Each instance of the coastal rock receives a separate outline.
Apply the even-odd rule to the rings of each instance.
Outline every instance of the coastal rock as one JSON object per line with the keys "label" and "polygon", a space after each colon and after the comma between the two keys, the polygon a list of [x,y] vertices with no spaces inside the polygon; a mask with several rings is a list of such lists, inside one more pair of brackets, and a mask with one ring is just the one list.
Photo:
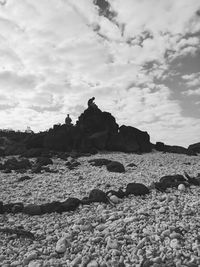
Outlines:
{"label": "coastal rock", "polygon": [[136,195],[134,196],[139,196],[147,194],[149,194],[149,189],[144,185],[140,183],[129,183],[126,188],[126,196],[130,195],[131,194]]}
{"label": "coastal rock", "polygon": [[110,172],[114,172],[123,173],[125,172],[125,168],[124,168],[123,164],[120,164],[122,163],[115,161],[114,161],[110,162],[110,163],[106,165],[108,171]]}

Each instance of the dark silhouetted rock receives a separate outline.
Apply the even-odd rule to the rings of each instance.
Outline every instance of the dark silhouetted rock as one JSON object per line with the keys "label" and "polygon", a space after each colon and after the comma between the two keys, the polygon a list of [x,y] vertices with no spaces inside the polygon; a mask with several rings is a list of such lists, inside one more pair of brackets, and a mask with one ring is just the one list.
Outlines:
{"label": "dark silhouetted rock", "polygon": [[53,201],[53,202],[40,205],[41,213],[42,214],[57,212],[60,212],[62,204],[61,206],[61,203],[58,201]]}
{"label": "dark silhouetted rock", "polygon": [[156,150],[159,151],[165,152],[165,144],[162,142],[156,142],[155,147]]}
{"label": "dark silhouetted rock", "polygon": [[62,213],[61,212],[73,211],[76,210],[81,203],[81,201],[77,198],[76,198],[71,197],[66,200],[67,201],[61,202],[60,210],[59,208],[58,212]]}
{"label": "dark silhouetted rock", "polygon": [[39,148],[31,148],[33,149],[29,149],[24,152],[22,156],[29,158],[40,157],[42,155],[43,151],[43,149]]}
{"label": "dark silhouetted rock", "polygon": [[126,188],[126,196],[130,195],[131,194],[135,195],[136,196],[140,196],[144,195],[149,194],[149,190],[144,184],[138,183],[129,183]]}
{"label": "dark silhouetted rock", "polygon": [[117,133],[118,129],[118,125],[115,120],[115,119],[111,114],[107,112],[103,112],[98,108],[94,109],[89,107],[80,115],[76,124],[78,128],[79,128],[87,135],[85,136],[90,136],[96,133],[98,133],[106,131],[108,134],[108,135],[112,133]]}
{"label": "dark silhouetted rock", "polygon": [[44,137],[46,136],[46,132],[41,132],[43,133],[32,134],[34,135],[29,135],[25,141],[26,148],[29,149],[36,148],[40,148],[40,149],[44,147]]}
{"label": "dark silhouetted rock", "polygon": [[18,213],[23,211],[24,207],[23,203],[19,202],[15,203],[11,203],[3,205],[3,210],[4,214],[5,212],[10,213]]}
{"label": "dark silhouetted rock", "polygon": [[91,146],[98,150],[104,150],[106,149],[106,145],[108,137],[108,132],[106,131],[102,131],[104,132],[98,132],[93,134],[88,137],[88,139],[91,144]]}
{"label": "dark silhouetted rock", "polygon": [[139,152],[151,152],[152,146],[150,142],[150,138],[147,132],[140,131],[139,129],[129,126],[122,125],[119,129],[119,133],[117,134],[111,135],[108,142],[107,149],[113,151],[121,151],[129,153],[130,152],[136,153]]}
{"label": "dark silhouetted rock", "polygon": [[164,176],[160,178],[159,182],[155,182],[154,184],[156,189],[162,192],[163,192],[168,188],[178,187],[179,184],[185,184],[183,185],[188,186],[188,182],[187,181],[184,177],[185,176],[181,175],[177,174],[178,175],[172,175]]}
{"label": "dark silhouetted rock", "polygon": [[91,163],[92,166],[99,166],[100,167],[104,165],[107,165],[112,162],[111,160],[102,158],[97,158],[99,159],[94,159],[87,161],[90,163]]}
{"label": "dark silhouetted rock", "polygon": [[89,195],[89,198],[90,202],[97,202],[108,203],[109,201],[108,197],[107,197],[106,193],[101,190],[97,189],[93,189],[93,191],[92,189]]}
{"label": "dark silhouetted rock", "polygon": [[64,124],[65,125],[59,125],[53,129],[50,129],[48,133],[45,135],[44,140],[44,147],[47,149],[57,151],[68,151],[68,152],[72,151],[77,134],[76,132],[76,128],[73,126],[68,126]]}
{"label": "dark silhouetted rock", "polygon": [[31,166],[31,164],[29,160],[28,159],[24,159],[18,160],[16,158],[13,158],[6,160],[4,164],[4,169],[13,170],[25,169],[29,169]]}
{"label": "dark silhouetted rock", "polygon": [[188,151],[194,153],[200,153],[200,142],[197,143],[193,144],[192,144],[188,147]]}
{"label": "dark silhouetted rock", "polygon": [[5,155],[5,150],[0,148],[0,157],[4,157]]}
{"label": "dark silhouetted rock", "polygon": [[0,201],[0,214],[3,214],[4,212],[3,207],[3,203],[4,202]]}
{"label": "dark silhouetted rock", "polygon": [[42,213],[40,206],[35,204],[30,204],[26,206],[25,206],[23,210],[24,213],[30,215],[41,215]]}
{"label": "dark silhouetted rock", "polygon": [[53,162],[50,158],[46,157],[38,157],[36,161],[36,165],[37,164],[41,166],[45,166],[51,164],[49,165],[53,164]]}
{"label": "dark silhouetted rock", "polygon": [[133,163],[131,163],[126,166],[128,167],[137,167],[137,165]]}
{"label": "dark silhouetted rock", "polygon": [[21,182],[27,180],[31,180],[31,177],[29,176],[23,176],[19,178],[18,181],[19,182]]}
{"label": "dark silhouetted rock", "polygon": [[111,172],[125,173],[123,172],[125,172],[125,168],[124,168],[123,164],[120,163],[116,161],[112,161],[112,162],[106,165],[107,170]]}
{"label": "dark silhouetted rock", "polygon": [[185,148],[180,146],[170,146],[166,145],[165,148],[166,148],[166,152],[180,154],[187,154],[188,152],[189,151]]}

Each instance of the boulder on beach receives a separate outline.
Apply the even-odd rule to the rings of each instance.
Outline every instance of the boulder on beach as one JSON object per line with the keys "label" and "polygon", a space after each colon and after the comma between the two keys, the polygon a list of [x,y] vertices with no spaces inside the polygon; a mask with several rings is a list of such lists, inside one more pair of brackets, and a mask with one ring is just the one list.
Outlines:
{"label": "boulder on beach", "polygon": [[111,161],[110,163],[106,165],[107,170],[110,172],[114,172],[123,173],[125,172],[125,168],[124,168],[123,164],[122,164],[119,162],[115,161]]}
{"label": "boulder on beach", "polygon": [[122,125],[119,129],[118,133],[114,135],[111,135],[108,142],[107,149],[113,151],[121,151],[130,153],[147,152],[151,152],[152,147],[150,142],[150,138],[148,133],[140,130],[131,126],[128,126]]}
{"label": "boulder on beach", "polygon": [[23,203],[19,202],[15,202],[17,203],[11,203],[3,205],[3,213],[7,212],[8,213],[18,213],[23,211],[24,207]]}
{"label": "boulder on beach", "polygon": [[61,203],[58,201],[54,201],[50,203],[47,203],[40,205],[41,213],[42,214],[57,212],[60,212],[61,207]]}
{"label": "boulder on beach", "polygon": [[71,198],[69,198],[65,201],[60,203],[60,207],[58,211],[58,212],[62,213],[63,212],[72,211],[76,210],[81,203],[81,201],[77,198],[69,197]]}
{"label": "boulder on beach", "polygon": [[30,215],[40,215],[42,214],[40,206],[35,204],[30,204],[26,206],[25,206],[23,210],[24,213]]}
{"label": "boulder on beach", "polygon": [[140,196],[144,195],[149,194],[150,191],[149,190],[144,184],[138,183],[129,183],[126,188],[126,189],[125,193],[127,197],[128,195],[132,194],[136,196]]}
{"label": "boulder on beach", "polygon": [[106,193],[101,190],[97,189],[92,189],[94,190],[91,190],[89,194],[89,198],[90,202],[97,202],[108,203],[109,201],[107,196]]}
{"label": "boulder on beach", "polygon": [[189,145],[188,150],[189,152],[196,153],[200,153],[200,142],[196,143]]}

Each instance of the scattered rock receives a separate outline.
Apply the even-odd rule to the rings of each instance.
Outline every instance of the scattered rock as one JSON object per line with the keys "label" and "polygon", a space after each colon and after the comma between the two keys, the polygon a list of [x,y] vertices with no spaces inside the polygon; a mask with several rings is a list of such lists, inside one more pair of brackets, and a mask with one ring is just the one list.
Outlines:
{"label": "scattered rock", "polygon": [[114,161],[110,162],[110,163],[106,165],[108,171],[113,172],[123,173],[125,172],[125,168],[124,168],[123,164],[120,163],[116,161]]}
{"label": "scattered rock", "polygon": [[136,195],[134,196],[139,196],[149,194],[149,189],[144,185],[140,183],[129,183],[126,188],[126,196],[130,195],[131,194]]}

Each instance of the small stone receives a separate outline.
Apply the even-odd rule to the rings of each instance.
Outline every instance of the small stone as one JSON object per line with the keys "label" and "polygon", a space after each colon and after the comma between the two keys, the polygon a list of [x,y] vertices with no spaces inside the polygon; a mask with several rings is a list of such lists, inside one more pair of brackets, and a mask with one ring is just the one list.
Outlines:
{"label": "small stone", "polygon": [[159,209],[160,214],[161,213],[165,213],[166,212],[166,208],[162,207]]}
{"label": "small stone", "polygon": [[70,267],[76,267],[80,262],[81,264],[81,259],[82,259],[81,255],[79,255],[75,258],[73,258],[75,259],[71,262]]}
{"label": "small stone", "polygon": [[88,264],[90,260],[90,256],[86,255],[82,257],[81,263],[80,267],[84,267]]}
{"label": "small stone", "polygon": [[60,238],[57,242],[56,247],[56,249],[55,249],[57,253],[64,253],[69,245],[68,241],[67,241],[66,237],[64,237]]}
{"label": "small stone", "polygon": [[37,259],[37,252],[33,251],[30,252],[26,253],[28,254],[25,254],[24,264],[27,264],[31,261]]}
{"label": "small stone", "polygon": [[107,248],[112,249],[118,249],[118,244],[117,240],[111,240],[111,239],[109,236],[107,243]]}
{"label": "small stone", "polygon": [[20,261],[13,261],[10,266],[11,267],[16,267],[22,264],[21,263]]}
{"label": "small stone", "polygon": [[114,195],[111,195],[110,198],[111,202],[114,202],[112,203],[117,204],[121,202],[121,199]]}
{"label": "small stone", "polygon": [[87,267],[98,267],[100,265],[94,260],[93,260],[87,264]]}
{"label": "small stone", "polygon": [[182,239],[183,237],[181,234],[174,232],[170,234],[170,238],[173,239]]}
{"label": "small stone", "polygon": [[178,248],[179,246],[179,241],[176,239],[172,239],[170,242],[170,247],[174,249]]}
{"label": "small stone", "polygon": [[168,229],[162,232],[162,236],[169,236],[170,234],[170,230]]}
{"label": "small stone", "polygon": [[31,261],[30,263],[29,261],[28,267],[41,267],[42,265],[40,262],[36,261]]}
{"label": "small stone", "polygon": [[183,184],[179,184],[178,189],[180,191],[185,191],[186,189],[185,185]]}

